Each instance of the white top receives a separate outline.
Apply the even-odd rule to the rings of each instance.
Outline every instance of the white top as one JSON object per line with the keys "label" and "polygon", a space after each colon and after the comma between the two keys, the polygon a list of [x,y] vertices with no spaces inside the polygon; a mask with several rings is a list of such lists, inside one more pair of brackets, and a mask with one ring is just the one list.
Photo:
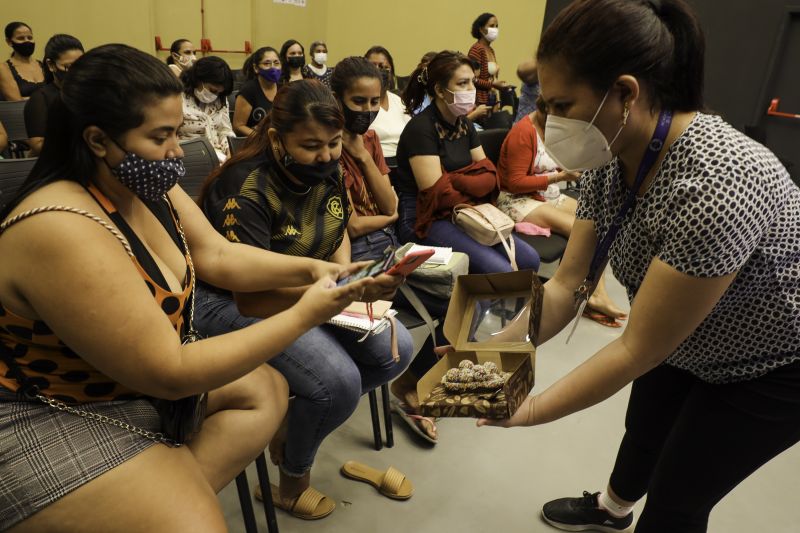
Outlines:
{"label": "white top", "polygon": [[381,107],[375,120],[369,128],[375,130],[379,138],[384,157],[395,157],[400,136],[407,123],[411,120],[411,116],[406,113],[404,106],[400,97],[392,92],[388,92],[389,110],[385,110]]}
{"label": "white top", "polygon": [[326,73],[327,69],[327,65],[324,65],[320,68],[315,67],[312,63],[310,63],[306,66],[313,72],[318,76],[322,76]]}
{"label": "white top", "polygon": [[205,136],[223,161],[229,154],[228,137],[235,135],[232,129],[227,99],[218,100],[209,104],[199,103],[194,97],[183,94],[183,108],[184,122],[178,132],[179,139],[184,140]]}

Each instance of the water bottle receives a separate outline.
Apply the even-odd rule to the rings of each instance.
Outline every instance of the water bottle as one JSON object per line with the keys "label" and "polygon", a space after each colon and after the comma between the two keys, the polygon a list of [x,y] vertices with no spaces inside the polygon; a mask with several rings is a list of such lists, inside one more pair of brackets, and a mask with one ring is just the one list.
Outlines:
{"label": "water bottle", "polygon": [[559,186],[556,184],[549,184],[546,190],[544,191],[542,196],[544,197],[546,201],[553,205],[557,204],[559,198],[561,194]]}

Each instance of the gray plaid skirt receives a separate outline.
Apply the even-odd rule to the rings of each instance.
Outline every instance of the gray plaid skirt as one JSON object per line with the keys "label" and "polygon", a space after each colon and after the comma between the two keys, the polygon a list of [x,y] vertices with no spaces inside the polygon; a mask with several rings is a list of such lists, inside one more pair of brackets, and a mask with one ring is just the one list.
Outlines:
{"label": "gray plaid skirt", "polygon": [[[76,415],[55,410],[42,403],[20,401],[15,393],[0,387],[0,531],[6,530],[93,479],[119,465],[151,446],[154,442],[127,430],[98,421],[88,420]],[[118,419],[147,430],[157,431],[159,427],[159,416],[150,402],[143,399],[127,401],[99,402],[80,405],[81,409]]]}

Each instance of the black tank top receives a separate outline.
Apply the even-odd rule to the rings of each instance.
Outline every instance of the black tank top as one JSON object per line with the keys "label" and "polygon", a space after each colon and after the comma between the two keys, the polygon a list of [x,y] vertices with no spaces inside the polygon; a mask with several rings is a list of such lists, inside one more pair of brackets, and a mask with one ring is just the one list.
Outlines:
{"label": "black tank top", "polygon": [[37,62],[42,70],[43,75],[45,76],[45,80],[41,82],[33,82],[22,78],[14,66],[10,59],[6,61],[9,67],[14,80],[17,84],[22,97],[28,97],[36,90],[46,84],[46,74],[43,63],[37,60]]}

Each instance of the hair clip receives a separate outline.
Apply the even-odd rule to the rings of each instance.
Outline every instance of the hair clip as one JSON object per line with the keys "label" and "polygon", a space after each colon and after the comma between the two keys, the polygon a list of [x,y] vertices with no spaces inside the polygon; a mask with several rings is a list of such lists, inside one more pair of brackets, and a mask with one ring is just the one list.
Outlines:
{"label": "hair clip", "polygon": [[421,83],[427,85],[428,81],[428,69],[427,65],[422,68],[422,69],[421,73],[417,76],[417,80]]}

